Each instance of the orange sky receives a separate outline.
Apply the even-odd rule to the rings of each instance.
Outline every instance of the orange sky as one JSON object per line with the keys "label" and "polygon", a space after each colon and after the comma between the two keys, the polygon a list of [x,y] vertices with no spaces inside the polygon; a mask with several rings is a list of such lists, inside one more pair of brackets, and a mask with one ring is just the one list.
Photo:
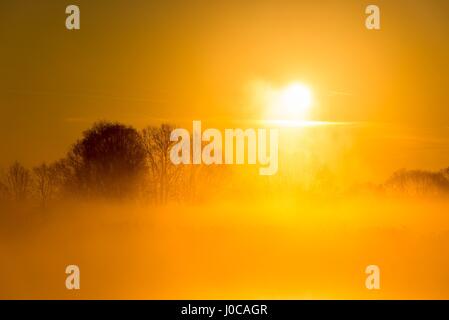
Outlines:
{"label": "orange sky", "polygon": [[364,25],[364,8],[372,2],[358,0],[298,1],[131,1],[76,1],[81,10],[81,31],[65,30],[65,2],[49,0],[36,1],[8,0],[0,3],[0,167],[16,159],[28,164],[59,158],[90,124],[98,119],[117,120],[139,127],[165,119],[175,123],[194,120],[223,119],[241,120],[260,119],[263,113],[260,106],[252,103],[251,86],[260,80],[279,87],[294,81],[301,81],[313,88],[315,99],[310,119],[324,121],[361,122],[370,129],[350,132],[351,152],[370,168],[377,165],[372,155],[389,153],[391,157],[382,168],[373,168],[385,172],[405,166],[435,169],[449,164],[449,99],[447,93],[449,83],[448,0],[420,0],[374,1],[381,9],[381,31],[368,31]]}

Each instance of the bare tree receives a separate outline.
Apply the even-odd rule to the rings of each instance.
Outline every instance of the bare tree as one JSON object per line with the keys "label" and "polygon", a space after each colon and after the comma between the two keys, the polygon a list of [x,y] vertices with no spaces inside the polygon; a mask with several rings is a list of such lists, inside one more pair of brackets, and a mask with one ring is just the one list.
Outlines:
{"label": "bare tree", "polygon": [[396,172],[388,179],[384,185],[387,191],[411,195],[436,195],[447,194],[449,191],[449,181],[445,176],[445,171],[434,172],[419,170],[401,170]]}
{"label": "bare tree", "polygon": [[58,175],[57,164],[48,165],[45,163],[33,168],[34,178],[33,180],[34,184],[33,184],[36,194],[40,200],[43,207],[46,207],[49,200],[51,200],[55,195],[57,191],[59,182],[60,180]]}
{"label": "bare tree", "polygon": [[449,182],[449,167],[447,168],[445,168],[440,171],[440,172],[445,179]]}
{"label": "bare tree", "polygon": [[8,189],[4,182],[2,181],[0,181],[0,200],[6,200],[8,197]]}
{"label": "bare tree", "polygon": [[7,170],[5,180],[4,187],[11,198],[17,201],[22,201],[27,198],[31,181],[31,176],[29,170],[27,169],[18,162],[14,162]]}
{"label": "bare tree", "polygon": [[170,193],[176,191],[173,187],[181,173],[181,167],[173,165],[170,160],[170,149],[176,143],[171,141],[170,140],[170,135],[173,129],[173,127],[167,124],[163,124],[159,127],[147,127],[142,131],[142,135],[146,152],[147,159],[149,166],[151,179],[150,182],[152,185],[152,192],[155,197],[157,202],[162,203],[166,203]]}

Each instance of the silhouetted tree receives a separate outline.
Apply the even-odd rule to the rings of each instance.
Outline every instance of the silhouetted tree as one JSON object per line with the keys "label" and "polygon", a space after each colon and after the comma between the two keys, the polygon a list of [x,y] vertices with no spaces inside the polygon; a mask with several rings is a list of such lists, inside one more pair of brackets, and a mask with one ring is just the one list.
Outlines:
{"label": "silhouetted tree", "polygon": [[410,195],[434,195],[449,193],[449,181],[445,176],[443,171],[437,172],[433,172],[418,170],[400,170],[392,175],[385,184],[386,190]]}
{"label": "silhouetted tree", "polygon": [[22,201],[26,199],[28,195],[31,182],[31,178],[29,170],[27,169],[18,162],[16,162],[7,169],[3,183],[3,187],[11,199],[18,201]]}
{"label": "silhouetted tree", "polygon": [[151,184],[152,186],[151,191],[159,203],[165,203],[167,202],[172,185],[176,182],[179,177],[182,167],[173,165],[170,160],[170,149],[176,143],[171,141],[170,140],[170,135],[173,129],[173,127],[167,124],[163,124],[159,127],[148,127],[143,130],[142,133],[147,159],[150,171]]}
{"label": "silhouetted tree", "polygon": [[8,199],[8,189],[4,182],[2,181],[0,181],[0,200],[4,200]]}
{"label": "silhouetted tree", "polygon": [[144,176],[146,167],[145,158],[146,154],[142,138],[134,128],[117,123],[98,122],[91,128],[83,133],[83,138],[77,142],[69,153],[67,158],[61,166],[61,170],[64,171],[66,183],[73,190],[91,196],[115,197],[120,198],[132,195],[136,190],[140,179]]}
{"label": "silhouetted tree", "polygon": [[42,164],[38,166],[33,168],[33,172],[34,176],[33,182],[34,190],[42,205],[44,207],[47,205],[48,201],[54,197],[57,192],[61,182],[61,178],[59,174],[58,167],[58,163],[47,165],[46,163],[42,163]]}
{"label": "silhouetted tree", "polygon": [[443,169],[439,172],[442,174],[445,179],[449,181],[449,167],[444,169]]}

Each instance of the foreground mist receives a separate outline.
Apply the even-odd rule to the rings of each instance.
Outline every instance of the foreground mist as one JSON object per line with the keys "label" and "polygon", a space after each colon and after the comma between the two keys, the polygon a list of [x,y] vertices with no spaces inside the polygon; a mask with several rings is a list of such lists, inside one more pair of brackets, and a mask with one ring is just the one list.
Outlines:
{"label": "foreground mist", "polygon": [[[129,202],[60,202],[44,209],[34,206],[10,207],[1,215],[0,252],[0,298],[78,299],[85,298],[108,299],[338,299],[348,298],[361,299],[449,298],[449,216],[449,201],[434,199],[341,196],[320,198],[312,197],[267,198],[265,202],[235,201],[219,204],[183,205],[169,204],[164,206],[142,205]],[[381,269],[381,291],[370,291],[365,288],[365,266],[376,263]],[[65,288],[65,266],[76,263],[81,269],[81,290],[69,291]]]}
{"label": "foreground mist", "polygon": [[[378,175],[373,183],[361,177],[369,169],[361,169],[345,155],[344,144],[336,143],[334,128],[324,128],[307,143],[307,136],[297,132],[294,140],[285,140],[280,151],[280,170],[275,176],[260,176],[257,168],[248,165],[230,166],[177,166],[169,161],[172,126],[147,127],[141,131],[121,123],[99,122],[84,132],[62,159],[29,168],[16,161],[0,173],[0,298],[19,299],[282,299],[364,299],[449,298],[449,168],[434,170],[398,170],[385,179]],[[66,269],[67,265],[78,265],[81,273],[80,290],[66,290]],[[379,265],[381,290],[367,290],[365,268],[370,265]],[[319,162],[323,150],[330,155]]]}

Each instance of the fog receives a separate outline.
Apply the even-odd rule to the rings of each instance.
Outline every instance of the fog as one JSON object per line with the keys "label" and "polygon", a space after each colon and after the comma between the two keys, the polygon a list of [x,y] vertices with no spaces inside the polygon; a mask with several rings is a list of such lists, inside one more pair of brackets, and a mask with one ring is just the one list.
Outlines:
{"label": "fog", "polygon": [[[403,199],[387,197],[355,196],[316,198],[310,196],[302,198],[272,198],[256,204],[249,202],[235,202],[194,205],[175,205],[155,206],[124,202],[116,203],[94,202],[87,203],[61,202],[45,210],[34,207],[9,208],[2,217],[0,249],[1,261],[0,298],[77,299],[309,299],[440,299],[449,297],[449,240],[448,201],[433,199]],[[365,289],[365,267],[372,264],[379,265],[381,272],[381,291]],[[65,266],[72,264],[80,266],[81,290],[68,291],[65,287]]]}

